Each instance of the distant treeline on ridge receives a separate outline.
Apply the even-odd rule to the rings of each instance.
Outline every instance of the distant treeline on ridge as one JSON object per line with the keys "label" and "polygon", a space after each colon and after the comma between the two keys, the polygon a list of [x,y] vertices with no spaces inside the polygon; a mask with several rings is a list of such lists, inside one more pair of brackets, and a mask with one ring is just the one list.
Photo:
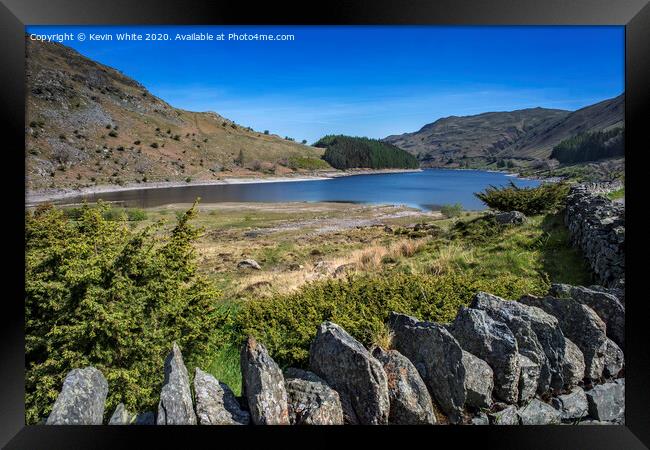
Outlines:
{"label": "distant treeline on ridge", "polygon": [[564,140],[555,146],[550,157],[556,159],[561,163],[574,163],[592,161],[619,156],[624,156],[624,130],[621,126],[614,129],[606,131],[588,132],[581,133]]}
{"label": "distant treeline on ridge", "polygon": [[329,135],[320,139],[314,146],[326,149],[323,158],[333,167],[337,169],[362,168],[382,169],[387,168],[397,168],[414,169],[420,167],[416,157],[393,145],[378,140],[361,137],[353,137],[341,135]]}

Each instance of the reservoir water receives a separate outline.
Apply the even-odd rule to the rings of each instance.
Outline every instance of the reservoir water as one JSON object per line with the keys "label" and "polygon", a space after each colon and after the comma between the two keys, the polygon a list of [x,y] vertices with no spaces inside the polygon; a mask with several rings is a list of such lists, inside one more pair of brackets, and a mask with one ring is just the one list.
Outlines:
{"label": "reservoir water", "polygon": [[540,181],[521,179],[504,173],[474,170],[457,170],[428,169],[417,172],[355,175],[321,180],[213,185],[192,185],[177,187],[127,190],[78,196],[58,202],[67,204],[87,201],[94,202],[99,199],[120,203],[126,206],[146,208],[175,203],[190,203],[200,196],[201,204],[227,202],[342,202],[405,205],[422,209],[434,209],[442,205],[459,203],[467,210],[477,210],[486,208],[473,194],[491,186],[505,186],[511,181],[521,187],[533,187],[539,185]]}

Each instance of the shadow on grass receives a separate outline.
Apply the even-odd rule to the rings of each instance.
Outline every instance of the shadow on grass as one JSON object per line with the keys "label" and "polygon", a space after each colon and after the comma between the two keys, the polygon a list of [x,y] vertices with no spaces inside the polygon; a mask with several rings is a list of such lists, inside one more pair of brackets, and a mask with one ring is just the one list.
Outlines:
{"label": "shadow on grass", "polygon": [[540,240],[540,249],[542,253],[542,261],[544,270],[548,275],[551,282],[556,283],[564,283],[576,285],[588,285],[593,283],[593,276],[581,251],[573,247],[570,240],[569,232],[563,221],[563,212],[552,215],[547,215],[542,219],[541,227],[544,232],[543,236]]}

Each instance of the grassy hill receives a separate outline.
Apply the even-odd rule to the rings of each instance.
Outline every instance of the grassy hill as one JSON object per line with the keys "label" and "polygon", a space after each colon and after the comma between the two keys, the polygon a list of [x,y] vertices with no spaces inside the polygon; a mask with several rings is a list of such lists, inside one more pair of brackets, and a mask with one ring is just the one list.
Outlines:
{"label": "grassy hill", "polygon": [[395,146],[378,140],[360,137],[353,137],[341,135],[329,135],[320,139],[313,146],[326,148],[323,159],[336,169],[367,168],[377,169],[394,168],[412,169],[419,167],[418,161],[414,156]]}
{"label": "grassy hill", "polygon": [[213,112],[193,112],[176,108],[151,94],[144,86],[116,70],[93,61],[60,44],[37,42],[26,39],[27,108],[26,112],[27,186],[29,190],[154,181],[210,180],[223,176],[240,176],[266,174],[282,175],[296,171],[309,170],[300,167],[328,167],[320,159],[324,150],[297,143],[270,133],[256,131],[233,122]]}
{"label": "grassy hill", "polygon": [[426,125],[416,132],[389,136],[383,139],[385,142],[393,144],[415,155],[424,167],[477,167],[498,168],[531,167],[558,164],[549,160],[554,147],[563,141],[581,133],[611,130],[623,125],[624,97],[620,96],[572,112],[558,109],[533,108],[507,112],[490,112],[477,115],[460,117],[454,116],[443,118]]}

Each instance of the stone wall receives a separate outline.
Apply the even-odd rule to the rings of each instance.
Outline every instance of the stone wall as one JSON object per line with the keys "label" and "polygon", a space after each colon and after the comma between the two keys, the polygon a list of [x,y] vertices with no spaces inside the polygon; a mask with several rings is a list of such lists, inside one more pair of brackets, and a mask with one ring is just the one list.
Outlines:
{"label": "stone wall", "polygon": [[573,244],[582,251],[599,284],[609,288],[623,290],[625,280],[625,208],[623,204],[611,201],[602,194],[621,188],[623,184],[591,183],[572,187],[567,199],[565,222],[569,230]]}
{"label": "stone wall", "polygon": [[[615,295],[579,286],[553,285],[546,297],[525,296],[518,301],[508,301],[487,293],[477,292],[469,307],[462,307],[453,323],[445,324],[423,321],[394,311],[387,320],[393,336],[389,348],[366,348],[337,324],[325,321],[318,327],[311,345],[307,367],[281,370],[261,342],[249,337],[241,347],[242,396],[237,398],[227,385],[196,367],[191,381],[179,347],[174,343],[164,366],[164,382],[157,411],[135,414],[119,404],[107,424],[263,425],[420,424],[516,425],[547,424],[624,424],[624,307]],[[91,367],[70,371],[46,424],[104,424],[104,405],[109,388],[101,372]]]}

